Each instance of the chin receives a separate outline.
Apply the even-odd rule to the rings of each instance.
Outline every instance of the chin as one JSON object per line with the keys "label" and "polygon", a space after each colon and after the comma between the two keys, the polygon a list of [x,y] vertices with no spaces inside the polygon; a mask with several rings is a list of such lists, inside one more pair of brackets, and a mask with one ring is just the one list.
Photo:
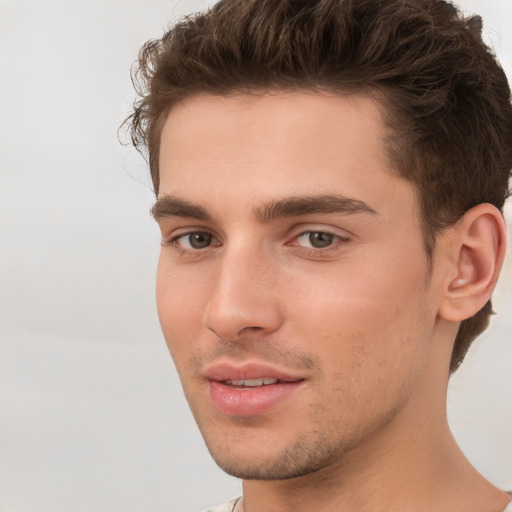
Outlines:
{"label": "chin", "polygon": [[311,408],[301,407],[291,413],[275,415],[250,417],[227,417],[214,411],[206,413],[207,407],[194,407],[192,410],[206,445],[212,457],[219,467],[232,476],[246,480],[284,480],[297,478],[315,473],[329,467],[344,465],[350,462],[355,451],[366,450],[382,437],[396,418],[402,408],[393,403],[394,407],[385,407],[370,414],[362,414],[359,410],[350,414],[336,414],[329,409],[320,405]]}
{"label": "chin", "polygon": [[276,444],[270,440],[260,442],[258,449],[251,450],[249,446],[235,442],[229,446],[213,446],[207,441],[208,450],[219,467],[229,475],[246,480],[283,480],[296,478],[317,472],[330,464],[339,457],[339,449],[334,449],[320,439],[312,441],[302,438],[282,449],[276,449]]}

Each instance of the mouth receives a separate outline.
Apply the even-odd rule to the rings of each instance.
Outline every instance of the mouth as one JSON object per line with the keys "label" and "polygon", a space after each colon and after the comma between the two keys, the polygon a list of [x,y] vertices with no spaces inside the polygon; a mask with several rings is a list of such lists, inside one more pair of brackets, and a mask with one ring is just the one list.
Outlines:
{"label": "mouth", "polygon": [[301,389],[305,382],[305,378],[288,374],[264,364],[246,364],[239,366],[227,364],[217,364],[207,369],[205,373],[208,383],[209,395],[212,403],[218,411],[229,416],[247,417],[264,415],[281,407],[288,401],[290,397]]}
{"label": "mouth", "polygon": [[254,388],[263,386],[267,386],[282,383],[289,382],[270,377],[263,377],[263,378],[240,380],[232,380],[228,379],[221,382],[226,385],[238,388]]}

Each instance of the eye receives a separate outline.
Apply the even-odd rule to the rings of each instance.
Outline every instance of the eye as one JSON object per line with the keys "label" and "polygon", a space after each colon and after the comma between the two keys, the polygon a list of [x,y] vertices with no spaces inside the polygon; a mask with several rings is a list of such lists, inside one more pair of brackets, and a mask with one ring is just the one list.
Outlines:
{"label": "eye", "polygon": [[198,232],[196,233],[192,233],[184,236],[183,239],[186,240],[190,248],[197,249],[201,249],[207,247],[211,244],[213,238],[211,234],[203,232]]}
{"label": "eye", "polygon": [[317,249],[323,249],[328,247],[342,240],[342,238],[332,233],[319,231],[307,231],[296,237],[297,243],[293,245]]}
{"label": "eye", "polygon": [[184,251],[195,251],[218,245],[218,241],[211,233],[198,231],[183,234],[175,237],[168,242],[170,244]]}

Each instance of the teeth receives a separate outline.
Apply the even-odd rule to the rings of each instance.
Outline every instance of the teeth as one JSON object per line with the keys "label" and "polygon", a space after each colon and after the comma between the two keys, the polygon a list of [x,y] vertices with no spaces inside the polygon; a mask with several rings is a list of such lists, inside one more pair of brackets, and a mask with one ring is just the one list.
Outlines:
{"label": "teeth", "polygon": [[279,380],[275,378],[260,378],[258,379],[236,380],[227,380],[226,383],[235,386],[254,387],[258,387],[258,386],[275,384]]}

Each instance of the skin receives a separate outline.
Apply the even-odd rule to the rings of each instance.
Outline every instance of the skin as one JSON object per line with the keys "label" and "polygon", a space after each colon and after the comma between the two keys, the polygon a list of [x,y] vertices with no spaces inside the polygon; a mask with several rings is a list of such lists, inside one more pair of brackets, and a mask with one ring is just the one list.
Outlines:
{"label": "skin", "polygon": [[[225,471],[244,479],[244,512],[322,510],[430,510],[501,511],[507,498],[478,475],[460,453],[448,429],[445,410],[451,348],[466,302],[454,309],[452,297],[465,280],[476,281],[474,253],[465,247],[464,268],[459,264],[464,228],[456,227],[439,238],[432,272],[429,266],[421,234],[417,198],[412,185],[395,174],[387,156],[379,103],[362,95],[332,96],[303,92],[258,95],[196,96],[176,105],[169,114],[161,138],[159,198],[154,210],[163,238],[157,278],[157,304],[162,328],[192,411],[212,456]],[[263,363],[302,381],[290,395],[262,414],[236,416],[223,413],[212,402],[205,372],[216,363],[234,364]],[[342,207],[304,209],[304,198],[346,197]],[[494,227],[496,215],[489,209],[473,215]]]}

